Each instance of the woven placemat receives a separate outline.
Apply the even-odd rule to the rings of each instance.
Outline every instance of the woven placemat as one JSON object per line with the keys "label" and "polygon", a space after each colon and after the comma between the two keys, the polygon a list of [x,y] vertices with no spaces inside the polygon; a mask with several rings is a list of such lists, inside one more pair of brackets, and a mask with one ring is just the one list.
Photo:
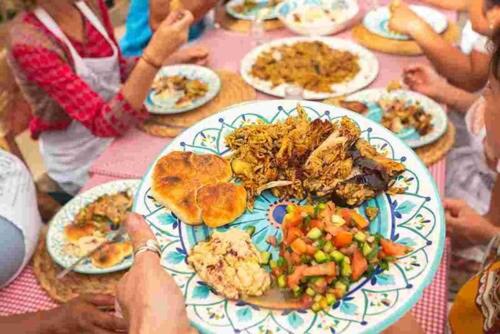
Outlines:
{"label": "woven placemat", "polygon": [[[389,39],[373,33],[366,29],[362,23],[353,28],[352,35],[359,43],[368,48],[377,51],[390,54],[408,56],[417,56],[423,54],[422,50],[415,41],[404,41]],[[460,36],[460,29],[457,24],[449,22],[447,30],[442,35],[444,39],[453,44],[459,40]]]}
{"label": "woven placemat", "polygon": [[[242,33],[246,33],[250,32],[252,26],[252,22],[248,20],[241,20],[234,18],[227,13],[224,6],[218,6],[216,9],[216,23],[223,29]],[[269,31],[279,29],[284,27],[283,23],[277,19],[271,20],[264,20],[264,30]]]}
{"label": "woven placemat", "polygon": [[152,115],[146,122],[139,126],[140,129],[151,135],[162,137],[175,137],[185,129],[205,118],[220,111],[224,108],[234,104],[256,99],[256,92],[252,87],[245,83],[243,79],[237,74],[229,71],[222,70],[216,71],[221,80],[221,89],[218,95],[211,101],[205,105],[192,111],[184,113],[172,115]]}
{"label": "woven placemat", "polygon": [[433,143],[416,149],[415,150],[418,155],[427,166],[430,166],[437,162],[446,156],[447,154],[452,148],[455,142],[455,138],[456,132],[455,126],[450,122],[448,122],[447,129],[446,133],[443,136]]}
{"label": "woven placemat", "polygon": [[88,275],[72,272],[66,275],[62,280],[58,280],[56,275],[64,269],[56,264],[52,259],[48,253],[45,242],[46,238],[46,229],[41,233],[39,242],[33,258],[34,272],[40,284],[47,292],[49,296],[58,302],[64,303],[76,297],[81,294],[92,293],[102,293],[114,295],[117,284],[126,271],[100,275]]}

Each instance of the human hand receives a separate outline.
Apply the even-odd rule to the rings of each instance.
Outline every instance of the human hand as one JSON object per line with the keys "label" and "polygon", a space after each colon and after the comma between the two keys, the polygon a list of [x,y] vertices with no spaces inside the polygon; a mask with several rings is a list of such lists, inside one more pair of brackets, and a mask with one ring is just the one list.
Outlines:
{"label": "human hand", "polygon": [[118,331],[127,331],[127,324],[125,320],[116,317],[110,313],[101,309],[114,309],[115,298],[108,295],[91,294],[78,297],[63,305],[48,312],[47,316],[40,320],[41,326],[47,328],[46,333],[57,334],[72,334],[74,333],[89,334],[93,333],[100,334],[114,333]]}
{"label": "human hand", "polygon": [[403,69],[403,82],[412,90],[430,97],[431,98],[441,102],[443,94],[448,90],[450,86],[446,79],[440,76],[430,65],[416,64],[408,66]]}
{"label": "human hand", "polygon": [[478,245],[485,244],[495,236],[499,231],[498,227],[495,226],[468,205],[465,201],[456,199],[445,199],[443,202],[445,210],[446,220],[447,234],[451,237],[452,241],[457,247],[462,248]]}
{"label": "human hand", "polygon": [[195,46],[183,48],[174,53],[166,59],[165,65],[182,64],[194,64],[203,66],[208,64],[209,51],[207,47],[201,46]]}
{"label": "human hand", "polygon": [[193,21],[193,16],[189,11],[184,10],[180,11],[172,11],[161,23],[153,35],[151,40],[144,51],[145,56],[156,64],[163,64],[167,58],[171,55],[182,45],[187,42],[188,38],[189,28]]}
{"label": "human hand", "polygon": [[389,25],[389,29],[402,34],[411,35],[428,24],[423,20],[413,11],[410,8],[404,1],[395,0],[389,6],[391,14],[390,15]]}
{"label": "human hand", "polygon": [[[145,333],[156,333],[183,334],[191,332],[196,333],[190,326],[185,309],[185,305],[183,296],[175,281],[160,265],[160,260],[157,254],[148,251],[138,254],[135,258],[131,270],[123,277],[118,286],[117,299],[125,317],[129,322],[130,334]],[[135,250],[145,244],[147,240],[156,238],[142,216],[135,214],[129,214],[125,224]]]}

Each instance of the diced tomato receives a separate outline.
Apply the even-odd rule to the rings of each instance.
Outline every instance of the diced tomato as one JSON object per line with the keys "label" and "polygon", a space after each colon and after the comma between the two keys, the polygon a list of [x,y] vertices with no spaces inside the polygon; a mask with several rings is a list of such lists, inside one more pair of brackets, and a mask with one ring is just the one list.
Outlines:
{"label": "diced tomato", "polygon": [[334,224],[328,223],[326,224],[325,225],[325,231],[326,231],[333,236],[336,236],[338,232],[342,230],[342,228],[332,225]]}
{"label": "diced tomato", "polygon": [[314,213],[314,206],[310,205],[306,205],[302,207],[303,211],[304,212],[308,214],[309,215],[313,215]]}
{"label": "diced tomato", "polygon": [[351,218],[359,229],[366,229],[367,226],[368,228],[369,222],[364,217],[357,212],[353,210],[352,212],[351,210]]}
{"label": "diced tomato", "polygon": [[305,309],[310,308],[313,303],[313,298],[310,296],[306,294],[305,293],[302,297],[301,302],[302,300],[302,307]]}
{"label": "diced tomato", "polygon": [[292,253],[291,256],[291,258],[292,264],[296,265],[301,264],[301,259],[300,255],[296,253]]}
{"label": "diced tomato", "polygon": [[288,287],[292,289],[298,287],[303,276],[303,271],[305,267],[306,266],[302,265],[296,267],[292,274],[290,274],[287,278]]}
{"label": "diced tomato", "polygon": [[334,243],[337,248],[341,248],[349,246],[352,242],[353,238],[353,234],[350,232],[342,230],[341,230],[335,235],[334,242]]}
{"label": "diced tomato", "polygon": [[267,241],[267,243],[274,247],[277,245],[277,240],[275,236],[268,236]]}
{"label": "diced tomato", "polygon": [[330,263],[326,263],[310,266],[306,268],[305,268],[303,272],[304,276],[336,276],[336,264],[333,262],[328,262]]}
{"label": "diced tomato", "polygon": [[325,236],[325,240],[329,241],[332,240],[332,235],[329,233],[328,232]]}
{"label": "diced tomato", "polygon": [[283,250],[281,255],[285,260],[287,263],[291,263],[292,259],[291,257],[291,253],[285,250]]}
{"label": "diced tomato", "polygon": [[300,213],[296,212],[297,210],[297,208],[294,212],[286,214],[283,220],[283,224],[281,225],[285,225],[287,229],[291,227],[300,225],[303,219]]}
{"label": "diced tomato", "polygon": [[339,212],[343,219],[347,221],[346,222],[350,221],[353,210],[343,208],[339,210]]}
{"label": "diced tomato", "polygon": [[367,261],[361,252],[358,248],[355,248],[351,263],[352,271],[352,278],[355,282],[356,281],[365,273],[368,268],[368,264]]}
{"label": "diced tomato", "polygon": [[336,278],[336,276],[328,276],[327,278],[326,276],[326,281],[329,286]]}
{"label": "diced tomato", "polygon": [[335,204],[332,202],[328,202],[326,205],[325,209],[321,210],[319,214],[319,218],[324,221],[330,221],[331,217],[335,212]]}
{"label": "diced tomato", "polygon": [[324,293],[326,290],[328,286],[326,279],[323,279],[319,278],[321,279],[316,280],[313,285],[313,288],[316,292],[320,293]]}
{"label": "diced tomato", "polygon": [[299,228],[295,227],[292,227],[288,229],[286,233],[285,244],[289,245],[296,239],[303,236],[303,234],[301,230]]}
{"label": "diced tomato", "polygon": [[311,220],[310,224],[310,228],[314,228],[315,227],[323,231],[325,224],[322,220],[314,219],[316,220]]}
{"label": "diced tomato", "polygon": [[381,238],[380,243],[384,252],[386,256],[401,256],[405,255],[408,251],[408,249],[406,246],[390,241],[386,239],[382,239]]}
{"label": "diced tomato", "polygon": [[290,246],[294,252],[300,255],[306,253],[307,251],[307,246],[308,246],[302,239],[298,238],[297,237],[290,245]]}
{"label": "diced tomato", "polygon": [[278,267],[274,268],[273,267],[272,272],[275,277],[278,277],[282,275],[283,273],[283,269]]}
{"label": "diced tomato", "polygon": [[340,300],[343,296],[343,291],[341,289],[335,288],[334,290],[334,294],[336,298],[336,299]]}
{"label": "diced tomato", "polygon": [[307,245],[306,252],[306,254],[313,256],[316,253],[317,249],[317,248],[311,245]]}

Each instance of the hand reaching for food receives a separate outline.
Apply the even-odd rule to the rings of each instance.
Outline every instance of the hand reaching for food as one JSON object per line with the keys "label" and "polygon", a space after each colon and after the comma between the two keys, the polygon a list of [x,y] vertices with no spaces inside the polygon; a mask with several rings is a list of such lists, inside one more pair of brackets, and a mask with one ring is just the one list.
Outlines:
{"label": "hand reaching for food", "polygon": [[[197,333],[190,327],[185,308],[184,298],[174,279],[161,267],[158,255],[153,252],[145,251],[135,256],[134,263],[130,271],[123,277],[118,286],[117,297],[120,306],[124,314],[125,319],[129,321],[129,333],[133,334],[142,333],[170,333],[174,334]],[[157,240],[147,224],[141,216],[136,214],[130,214],[125,223],[135,251],[149,240]]]}
{"label": "hand reaching for food", "polygon": [[490,240],[497,234],[500,233],[500,229],[493,224],[468,205],[465,201],[457,199],[445,199],[443,203],[444,205],[446,217],[447,233],[452,238],[452,242],[460,248],[486,244]]}
{"label": "hand reaching for food", "polygon": [[425,95],[440,102],[443,102],[441,97],[444,95],[450,86],[446,79],[440,76],[430,65],[416,64],[405,67],[403,71],[403,82],[412,90]]}
{"label": "hand reaching for food", "polygon": [[389,7],[391,13],[389,23],[389,29],[401,34],[412,35],[414,31],[418,29],[423,25],[427,25],[427,23],[422,19],[413,11],[411,9],[408,4],[402,1],[396,0],[391,3]]}

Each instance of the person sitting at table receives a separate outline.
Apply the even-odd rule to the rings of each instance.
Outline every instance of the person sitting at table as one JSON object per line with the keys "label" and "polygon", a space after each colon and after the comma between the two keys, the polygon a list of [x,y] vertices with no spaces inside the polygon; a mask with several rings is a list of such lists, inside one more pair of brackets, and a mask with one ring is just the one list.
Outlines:
{"label": "person sitting at table", "polygon": [[32,137],[39,139],[42,156],[49,175],[68,194],[75,195],[87,179],[90,165],[106,148],[114,137],[121,136],[129,127],[148,117],[143,104],[154,77],[168,57],[172,55],[187,39],[188,28],[194,18],[189,11],[172,12],[160,25],[140,59],[123,57],[113,36],[113,30],[104,0],[36,0],[34,7],[16,18],[10,29],[10,42],[8,46],[8,61],[26,99],[32,107],[33,115],[30,125]]}
{"label": "person sitting at table", "polygon": [[[138,56],[142,54],[144,49],[149,42],[154,31],[156,31],[161,23],[171,10],[171,7],[181,7],[193,12],[195,24],[190,27],[189,40],[193,40],[199,37],[203,32],[205,28],[205,20],[204,18],[208,11],[215,7],[217,0],[131,0],[128,15],[126,21],[126,31],[124,36],[120,41],[120,46],[124,55],[129,56]],[[191,58],[199,58],[198,63],[204,61],[208,55],[208,49],[199,47],[186,50]],[[184,59],[178,59],[177,62],[182,63]]]}
{"label": "person sitting at table", "polygon": [[[438,34],[421,18],[412,11],[407,4],[401,1],[395,1],[391,6],[392,13],[389,25],[390,29],[411,36],[422,49],[424,53],[441,75],[448,79],[450,83],[469,91],[476,91],[484,87],[487,80],[490,56],[487,49],[488,37],[492,33],[493,29],[500,21],[500,0],[470,0],[469,13],[472,22],[480,22],[487,27],[477,32],[484,35],[476,35],[472,38],[473,42],[469,42],[464,44],[473,44],[471,54],[465,54],[446,41],[442,36]],[[464,50],[471,47],[464,46]]]}

